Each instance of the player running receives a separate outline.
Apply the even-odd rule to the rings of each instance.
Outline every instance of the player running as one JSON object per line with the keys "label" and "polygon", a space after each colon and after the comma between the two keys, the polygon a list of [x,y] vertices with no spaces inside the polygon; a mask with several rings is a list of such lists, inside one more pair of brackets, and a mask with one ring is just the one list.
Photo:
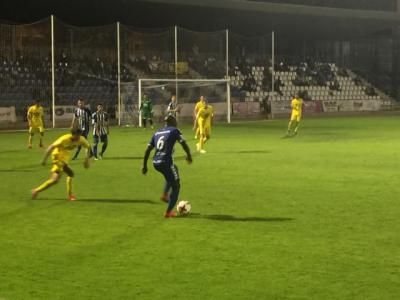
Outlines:
{"label": "player running", "polygon": [[153,129],[153,119],[152,121],[153,113],[153,106],[151,101],[147,95],[144,95],[143,98],[143,102],[141,103],[140,110],[142,121],[144,128],[146,128],[147,122],[148,119],[149,121],[149,123],[152,129]]}
{"label": "player running", "polygon": [[[200,98],[198,102],[196,104],[194,109],[194,113],[193,115],[194,119],[195,119],[199,110],[204,107],[205,103],[205,99],[204,96],[200,96]],[[195,124],[195,137],[193,138],[197,139],[200,134],[200,129],[198,125],[199,124]]]}
{"label": "player running", "polygon": [[[90,109],[85,107],[85,103],[83,99],[79,99],[77,103],[77,108],[75,108],[74,114],[71,125],[71,128],[77,128],[81,130],[82,131],[82,135],[86,140],[87,138],[89,133],[91,116],[92,116]],[[81,149],[79,145],[75,154],[72,159],[73,160],[77,159],[78,156]]]}
{"label": "player running", "polygon": [[39,132],[40,136],[39,141],[39,147],[43,147],[44,125],[44,113],[43,108],[40,104],[40,100],[36,99],[35,104],[29,107],[27,114],[27,118],[29,126],[29,131],[28,148],[32,149],[32,140],[35,133],[35,132]]}
{"label": "player running", "polygon": [[39,193],[49,188],[58,182],[64,172],[68,175],[66,179],[68,199],[73,202],[76,198],[72,192],[72,178],[74,177],[74,173],[68,165],[70,153],[70,151],[79,146],[83,146],[86,150],[86,157],[84,163],[85,168],[89,168],[90,145],[88,141],[81,135],[82,133],[80,129],[72,129],[70,133],[62,136],[49,146],[42,161],[42,165],[45,165],[50,153],[52,156],[52,165],[50,178],[39,186],[31,191],[32,195],[32,199],[35,199]]}
{"label": "player running", "polygon": [[[93,155],[95,160],[102,159],[105,151],[106,151],[108,145],[109,125],[109,121],[108,113],[103,110],[103,105],[98,103],[97,107],[97,111],[92,115],[93,133]],[[102,144],[102,150],[98,156],[98,149],[99,139]]]}
{"label": "player running", "polygon": [[204,99],[204,107],[200,108],[196,116],[193,129],[195,129],[197,125],[199,128],[199,141],[196,145],[197,151],[198,151],[203,154],[207,152],[204,149],[204,144],[210,139],[211,135],[211,128],[213,117],[213,106],[209,105],[206,99]]}
{"label": "player running", "polygon": [[192,158],[190,150],[179,129],[177,129],[177,122],[174,116],[166,116],[165,121],[166,125],[155,133],[149,143],[145,152],[143,163],[142,173],[146,174],[148,170],[147,167],[147,162],[153,148],[155,148],[155,154],[153,158],[153,167],[165,177],[165,185],[163,194],[161,200],[168,203],[167,209],[164,216],[168,218],[177,216],[173,209],[178,199],[180,190],[180,180],[177,166],[174,164],[172,156],[174,146],[177,140],[181,144],[186,154],[186,160],[189,164],[192,163]]}
{"label": "player running", "polygon": [[[291,112],[290,122],[289,120],[287,135],[288,137],[297,135],[300,122],[302,115],[303,100],[301,98],[298,92],[293,98],[291,102],[292,114]],[[292,133],[292,128],[293,124],[295,126],[293,131]]]}

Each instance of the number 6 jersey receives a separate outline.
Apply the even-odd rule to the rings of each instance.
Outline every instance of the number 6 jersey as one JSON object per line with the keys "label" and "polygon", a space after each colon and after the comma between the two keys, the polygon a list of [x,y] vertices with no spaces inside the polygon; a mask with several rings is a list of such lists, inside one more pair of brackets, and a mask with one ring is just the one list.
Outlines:
{"label": "number 6 jersey", "polygon": [[174,146],[177,141],[180,143],[184,142],[184,139],[180,130],[175,127],[167,126],[158,130],[153,136],[149,144],[151,146],[155,149],[155,153],[153,159],[153,164],[159,164],[163,163],[172,164],[173,160],[172,155],[174,150]]}

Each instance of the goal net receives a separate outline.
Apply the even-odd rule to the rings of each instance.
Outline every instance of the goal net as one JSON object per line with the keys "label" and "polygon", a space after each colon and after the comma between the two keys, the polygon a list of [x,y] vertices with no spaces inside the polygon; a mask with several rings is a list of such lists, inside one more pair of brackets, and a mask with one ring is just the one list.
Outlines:
{"label": "goal net", "polygon": [[[176,96],[179,109],[177,116],[179,122],[189,123],[193,121],[195,105],[202,95],[214,109],[214,120],[217,122],[226,122],[230,123],[231,112],[230,91],[230,87],[229,80],[223,79],[138,79],[138,92],[137,90],[138,99],[136,107],[140,108],[142,102],[145,95],[150,99],[153,105],[153,121],[162,123],[167,113],[167,108],[171,98],[174,94]],[[139,116],[140,113],[137,109],[138,121],[138,125],[142,127],[142,120]]]}

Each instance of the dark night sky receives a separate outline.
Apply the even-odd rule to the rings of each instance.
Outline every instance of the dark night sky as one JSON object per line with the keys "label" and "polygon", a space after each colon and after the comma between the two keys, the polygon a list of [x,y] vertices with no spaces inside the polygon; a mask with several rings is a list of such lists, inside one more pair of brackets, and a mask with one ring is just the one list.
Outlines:
{"label": "dark night sky", "polygon": [[320,19],[297,16],[268,15],[255,12],[244,12],[227,9],[213,9],[197,7],[189,7],[159,4],[144,3],[138,0],[53,0],[2,0],[0,4],[0,19],[21,23],[28,23],[45,18],[53,14],[63,21],[72,25],[84,26],[109,24],[119,21],[124,24],[147,28],[169,27],[175,25],[198,31],[210,31],[228,28],[234,32],[254,35],[268,33],[274,30],[288,37],[296,37],[301,35],[320,36],[338,35],[343,36],[349,35],[358,36],[392,26],[366,21],[362,23],[350,20],[341,20],[326,18]]}
{"label": "dark night sky", "polygon": [[68,1],[64,0],[39,0],[35,1],[13,0],[13,1],[0,1],[0,19],[20,23],[28,23],[45,18],[53,14],[65,22],[72,25],[85,26],[101,25],[113,23],[119,21],[124,24],[145,28],[157,28],[178,25],[189,29],[201,31],[208,31],[219,30],[228,28],[236,32],[247,33],[256,33],[270,32],[271,30],[268,19],[265,15],[254,13],[235,11],[228,9],[213,9],[198,7],[186,7],[180,6],[178,10],[176,5],[154,4],[133,0],[72,0]]}
{"label": "dark night sky", "polygon": [[166,27],[181,23],[195,27],[202,27],[206,29],[215,27],[215,22],[220,24],[227,10],[213,10],[202,8],[189,8],[181,7],[178,9],[172,5],[168,5],[145,3],[133,0],[72,0],[68,1],[64,0],[55,0],[51,1],[43,0],[34,1],[14,0],[12,1],[1,1],[0,6],[0,19],[7,20],[23,23],[32,22],[39,19],[45,18],[52,14],[73,25],[102,25],[112,23],[119,21],[123,23],[140,27]]}

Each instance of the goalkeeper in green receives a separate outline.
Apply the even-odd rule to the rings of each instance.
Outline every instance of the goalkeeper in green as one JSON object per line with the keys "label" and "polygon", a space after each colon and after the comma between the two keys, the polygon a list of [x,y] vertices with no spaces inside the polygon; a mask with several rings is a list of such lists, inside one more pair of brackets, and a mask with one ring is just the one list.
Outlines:
{"label": "goalkeeper in green", "polygon": [[149,120],[149,123],[152,129],[154,128],[153,125],[153,119],[152,121],[153,113],[153,106],[151,101],[147,95],[144,95],[143,97],[143,101],[141,104],[140,108],[140,112],[142,120],[142,123],[145,129],[147,125],[147,120]]}

